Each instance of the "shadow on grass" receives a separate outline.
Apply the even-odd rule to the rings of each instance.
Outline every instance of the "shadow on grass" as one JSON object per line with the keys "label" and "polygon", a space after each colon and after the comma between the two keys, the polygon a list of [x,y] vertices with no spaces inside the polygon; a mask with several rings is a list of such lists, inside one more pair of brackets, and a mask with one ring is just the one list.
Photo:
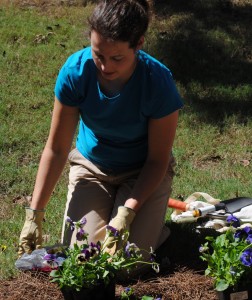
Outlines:
{"label": "shadow on grass", "polygon": [[182,0],[154,1],[154,10],[157,19],[164,20],[155,27],[154,42],[147,45],[148,51],[162,61],[171,69],[175,79],[183,86],[182,95],[185,100],[199,115],[203,114],[202,121],[222,124],[223,117],[235,114],[241,114],[240,122],[245,123],[252,114],[252,36],[251,18],[252,12],[252,4],[245,0],[236,1],[224,0],[190,1]]}
{"label": "shadow on grass", "polygon": [[251,119],[252,115],[252,101],[245,102],[239,101],[241,102],[221,101],[213,101],[207,100],[199,101],[196,96],[192,98],[188,98],[191,100],[186,100],[187,107],[184,113],[191,111],[196,112],[199,123],[206,123],[211,124],[218,127],[220,132],[221,133],[225,127],[227,118],[235,115],[235,121],[239,124],[246,126]]}
{"label": "shadow on grass", "polygon": [[226,84],[251,84],[251,61],[252,55],[250,47],[252,41],[251,38],[252,30],[250,25],[252,12],[252,5],[240,6],[232,6],[230,1],[197,1],[172,0],[168,1],[163,1],[155,6],[155,11],[160,18],[166,20],[177,15],[183,16],[177,20],[173,34],[169,33],[169,28],[159,31],[158,44],[159,57],[170,66],[179,81],[186,83],[197,80],[203,83],[212,83],[216,82]]}

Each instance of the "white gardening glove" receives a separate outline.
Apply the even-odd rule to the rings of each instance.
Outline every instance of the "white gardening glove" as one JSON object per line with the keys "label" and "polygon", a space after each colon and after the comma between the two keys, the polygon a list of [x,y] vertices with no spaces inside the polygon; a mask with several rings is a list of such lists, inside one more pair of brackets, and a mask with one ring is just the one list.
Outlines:
{"label": "white gardening glove", "polygon": [[118,209],[117,215],[110,221],[109,226],[115,229],[116,229],[117,233],[113,235],[113,233],[108,227],[104,243],[103,248],[106,253],[107,251],[110,255],[114,255],[116,251],[120,249],[121,248],[123,244],[122,237],[123,233],[127,231],[129,232],[130,226],[136,214],[134,210],[130,208],[123,206],[119,206]]}
{"label": "white gardening glove", "polygon": [[247,223],[252,223],[252,205],[248,205],[250,206],[247,206],[243,208],[238,212],[233,213],[233,215],[239,219],[242,223],[249,222]]}
{"label": "white gardening glove", "polygon": [[26,253],[30,254],[33,250],[42,248],[42,222],[44,218],[45,211],[43,210],[34,210],[30,208],[25,208],[26,210],[26,217],[24,225],[20,235],[19,243],[18,256],[21,258],[22,254]]}

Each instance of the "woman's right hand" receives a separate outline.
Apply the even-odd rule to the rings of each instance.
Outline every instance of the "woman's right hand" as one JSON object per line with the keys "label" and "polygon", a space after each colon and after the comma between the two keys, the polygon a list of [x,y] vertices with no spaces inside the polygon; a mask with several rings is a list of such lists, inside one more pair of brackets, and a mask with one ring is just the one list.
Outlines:
{"label": "woman's right hand", "polygon": [[59,100],[55,98],[54,108],[49,136],[41,158],[35,184],[34,190],[32,194],[32,200],[30,208],[26,208],[26,220],[20,235],[19,247],[18,252],[19,257],[25,253],[31,253],[33,250],[42,248],[42,223],[44,216],[44,209],[46,206],[63,169],[70,151],[72,142],[79,119],[79,109],[76,107],[72,107],[61,104]]}
{"label": "woman's right hand", "polygon": [[45,211],[43,210],[34,210],[30,208],[26,208],[26,217],[24,225],[20,235],[18,250],[18,256],[20,257],[25,253],[26,253],[30,254],[33,250],[42,248],[42,222],[44,218]]}

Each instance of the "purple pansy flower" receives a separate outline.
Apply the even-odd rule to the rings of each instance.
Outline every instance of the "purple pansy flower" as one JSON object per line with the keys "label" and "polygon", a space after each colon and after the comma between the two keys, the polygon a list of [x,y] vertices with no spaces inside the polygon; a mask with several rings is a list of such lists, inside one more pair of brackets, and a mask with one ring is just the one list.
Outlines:
{"label": "purple pansy flower", "polygon": [[83,262],[88,261],[91,256],[89,249],[86,248],[84,249],[80,252],[82,253],[77,256],[78,261]]}
{"label": "purple pansy flower", "polygon": [[236,217],[232,215],[229,215],[226,220],[231,225],[236,228],[240,226],[240,220]]}
{"label": "purple pansy flower", "polygon": [[99,254],[100,253],[100,249],[101,247],[99,243],[96,244],[92,242],[90,244],[90,249],[89,247],[91,255],[92,256],[94,256]]}
{"label": "purple pansy flower", "polygon": [[85,232],[83,228],[79,228],[79,229],[76,235],[76,239],[79,241],[82,241],[85,234]]}
{"label": "purple pansy flower", "polygon": [[249,234],[246,240],[247,242],[251,244],[252,242],[252,234]]}
{"label": "purple pansy flower", "polygon": [[107,225],[107,231],[111,232],[112,233],[114,237],[118,237],[119,235],[119,231],[115,228],[109,225]]}
{"label": "purple pansy flower", "polygon": [[43,258],[44,260],[49,261],[53,261],[58,257],[54,254],[46,254]]}
{"label": "purple pansy flower", "polygon": [[199,252],[202,253],[206,252],[209,248],[206,246],[200,246],[199,248]]}
{"label": "purple pansy flower", "polygon": [[252,234],[252,228],[249,226],[247,226],[243,228],[244,232],[248,233],[247,234],[247,235]]}
{"label": "purple pansy flower", "polygon": [[[156,258],[156,254],[154,252],[152,246],[150,249],[150,261],[153,262],[154,262]],[[156,269],[155,271],[157,272]]]}
{"label": "purple pansy flower", "polygon": [[239,238],[240,240],[245,239],[247,239],[249,235],[251,235],[252,234],[252,230],[251,227],[247,226],[242,229],[240,229],[236,230],[235,234],[234,235],[235,238]]}
{"label": "purple pansy flower", "polygon": [[250,267],[252,266],[252,248],[248,248],[250,249],[246,249],[242,254],[240,258],[241,261],[243,265]]}
{"label": "purple pansy flower", "polygon": [[79,222],[80,225],[83,226],[87,223],[87,221],[85,217],[83,217]]}
{"label": "purple pansy flower", "polygon": [[127,240],[127,245],[125,247],[125,252],[128,258],[129,257],[134,256],[134,255],[138,250],[139,252],[139,248],[136,245],[135,243],[131,243],[128,241]]}
{"label": "purple pansy flower", "polygon": [[69,223],[69,224],[71,231],[74,231],[75,227],[75,225],[71,218],[67,216],[66,218],[66,222]]}

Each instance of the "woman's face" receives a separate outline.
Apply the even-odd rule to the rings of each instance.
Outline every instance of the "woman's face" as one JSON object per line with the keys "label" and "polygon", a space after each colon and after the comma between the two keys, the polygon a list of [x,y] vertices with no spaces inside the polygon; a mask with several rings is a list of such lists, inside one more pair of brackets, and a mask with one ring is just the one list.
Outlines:
{"label": "woman's face", "polygon": [[125,81],[129,79],[133,72],[136,64],[136,51],[139,50],[142,45],[142,42],[137,49],[129,48],[129,42],[114,41],[110,41],[105,39],[96,31],[91,31],[91,42],[92,54],[94,62],[100,74],[104,79],[109,81],[116,80],[120,80]]}

